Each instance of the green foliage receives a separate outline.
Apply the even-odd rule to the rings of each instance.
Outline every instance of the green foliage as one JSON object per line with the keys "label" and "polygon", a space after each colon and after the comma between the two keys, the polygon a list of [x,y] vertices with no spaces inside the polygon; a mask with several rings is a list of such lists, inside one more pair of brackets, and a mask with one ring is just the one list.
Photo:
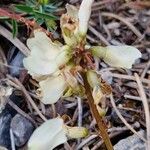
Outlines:
{"label": "green foliage", "polygon": [[40,25],[45,24],[48,30],[51,31],[55,30],[56,29],[56,25],[55,21],[58,20],[58,17],[54,16],[53,14],[61,3],[58,3],[56,4],[57,1],[53,2],[49,0],[26,0],[25,3],[26,4],[19,4],[15,5],[15,12],[24,13],[26,13],[27,18],[33,19]]}
{"label": "green foliage", "polygon": [[[58,17],[54,15],[54,13],[56,10],[61,4],[62,3],[56,0],[55,1],[49,0],[25,0],[25,2],[20,4],[17,4],[13,5],[13,11],[18,14],[24,14],[23,18],[24,17],[28,19],[33,20],[37,23],[37,24],[46,26],[47,30],[50,31],[56,30],[57,26],[55,21],[59,19]],[[16,20],[3,16],[5,17],[0,17],[0,21],[1,19],[3,22],[12,26],[12,31],[13,37],[16,37],[18,32],[18,24]]]}
{"label": "green foliage", "polygon": [[13,38],[15,38],[17,36],[18,32],[18,26],[17,21],[12,19],[12,28],[13,26],[12,30]]}

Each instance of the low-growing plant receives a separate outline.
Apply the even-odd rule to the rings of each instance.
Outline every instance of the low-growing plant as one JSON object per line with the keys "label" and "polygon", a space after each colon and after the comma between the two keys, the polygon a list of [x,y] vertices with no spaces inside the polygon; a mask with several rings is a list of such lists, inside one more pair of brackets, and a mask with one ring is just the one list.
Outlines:
{"label": "low-growing plant", "polygon": [[[97,57],[102,60],[106,63],[113,67],[119,67],[123,68],[130,69],[135,60],[141,57],[140,51],[134,47],[125,45],[117,46],[105,46],[107,47],[89,45],[86,40],[86,36],[88,28],[88,22],[90,17],[93,0],[83,0],[79,9],[79,10],[74,6],[68,4],[66,5],[67,13],[62,15],[60,19],[60,25],[65,44],[59,42],[51,39],[40,29],[36,29],[34,32],[34,37],[27,39],[27,45],[31,51],[30,55],[24,59],[24,65],[28,72],[32,77],[34,79],[39,82],[38,95],[42,103],[47,104],[54,104],[62,97],[78,96],[82,97],[87,98],[90,108],[92,114],[96,121],[99,128],[100,134],[105,142],[106,146],[109,150],[113,149],[104,124],[103,121],[106,111],[104,103],[105,103],[105,96],[111,94],[111,86],[104,81],[100,75],[96,72],[94,61],[94,57]],[[85,137],[88,133],[86,128],[80,127],[70,127],[66,126],[61,117],[59,117],[52,119],[48,120],[35,130],[28,143],[28,148],[31,150],[50,150],[72,138],[78,138]],[[43,3],[48,1],[46,1],[39,1]]]}

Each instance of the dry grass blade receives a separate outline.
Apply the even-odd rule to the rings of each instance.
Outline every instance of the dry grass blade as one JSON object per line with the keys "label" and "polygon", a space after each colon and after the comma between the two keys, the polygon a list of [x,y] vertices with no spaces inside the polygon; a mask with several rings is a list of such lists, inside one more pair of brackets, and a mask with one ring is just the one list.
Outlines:
{"label": "dry grass blade", "polygon": [[33,100],[25,88],[20,81],[16,78],[10,77],[12,76],[7,75],[7,77],[18,85],[20,90],[22,90],[23,94],[25,95],[27,99],[35,110],[40,117],[45,121],[47,120],[45,116],[40,112],[39,108],[38,108]]}
{"label": "dry grass blade", "polygon": [[82,124],[82,120],[83,110],[82,105],[82,101],[80,97],[77,97],[78,105],[78,126],[80,126],[81,128]]}
{"label": "dry grass blade", "polygon": [[46,121],[47,119],[45,117],[40,111],[34,102],[31,97],[28,93],[25,88],[19,80],[15,78],[14,81],[15,79],[15,81],[20,87],[22,91],[28,100],[31,104],[32,106],[43,120]]}
{"label": "dry grass blade", "polygon": [[13,132],[11,128],[10,129],[10,134],[11,144],[11,148],[12,150],[16,150],[15,145],[15,141]]}
{"label": "dry grass blade", "polygon": [[135,134],[142,140],[145,142],[147,142],[145,138],[143,137],[138,133],[136,131],[133,127],[129,124],[128,123],[121,114],[117,108],[117,107],[114,101],[113,95],[111,93],[110,97],[111,103],[116,113],[123,123]]}
{"label": "dry grass blade", "polygon": [[[136,81],[134,80],[136,80],[134,76],[128,75],[119,74],[115,73],[111,73],[112,78],[113,77],[125,79],[132,80]],[[150,84],[150,80],[144,78],[140,80],[143,82],[144,83]]]}
{"label": "dry grass blade", "polygon": [[92,135],[90,136],[84,140],[77,146],[77,150],[80,149],[89,142],[95,138],[99,136],[97,135]]}
{"label": "dry grass blade", "polygon": [[36,126],[37,126],[36,122],[27,114],[23,111],[14,103],[10,100],[8,100],[8,104],[20,114],[29,120]]}
{"label": "dry grass blade", "polygon": [[125,94],[124,97],[129,99],[138,100],[136,101],[141,101],[141,98],[137,96],[134,96]]}
{"label": "dry grass blade", "polygon": [[138,74],[135,73],[136,82],[137,82],[139,90],[139,94],[142,100],[142,101],[144,108],[146,121],[147,133],[147,150],[150,150],[150,114],[148,101],[145,94],[143,86],[138,75]]}
{"label": "dry grass blade", "polygon": [[121,17],[115,14],[106,12],[102,12],[104,13],[101,13],[102,16],[111,17],[121,21],[122,22],[128,26],[135,34],[135,36],[136,34],[138,38],[141,39],[143,38],[143,36],[137,28],[124,18]]}
{"label": "dry grass blade", "polygon": [[89,26],[89,30],[95,35],[106,45],[111,45],[109,43],[101,33],[100,33],[91,26]]}
{"label": "dry grass blade", "polygon": [[149,60],[141,75],[142,80],[143,79],[150,66],[150,60]]}
{"label": "dry grass blade", "polygon": [[7,30],[7,29],[0,25],[0,34],[12,43],[26,56],[28,56],[30,52],[28,48],[17,38],[13,38],[12,33]]}

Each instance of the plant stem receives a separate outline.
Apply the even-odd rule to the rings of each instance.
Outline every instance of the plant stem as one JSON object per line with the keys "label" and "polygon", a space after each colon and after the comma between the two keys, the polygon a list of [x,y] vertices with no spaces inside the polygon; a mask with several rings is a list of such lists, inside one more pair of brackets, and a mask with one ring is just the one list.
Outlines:
{"label": "plant stem", "polygon": [[90,86],[87,80],[86,73],[84,73],[86,72],[82,73],[82,75],[84,83],[85,90],[88,101],[90,108],[91,111],[93,116],[96,120],[100,133],[101,136],[104,141],[105,144],[108,150],[113,150],[113,147],[111,143],[110,139],[106,130],[106,127],[101,116],[99,114],[95,104],[94,105],[94,100],[92,95]]}

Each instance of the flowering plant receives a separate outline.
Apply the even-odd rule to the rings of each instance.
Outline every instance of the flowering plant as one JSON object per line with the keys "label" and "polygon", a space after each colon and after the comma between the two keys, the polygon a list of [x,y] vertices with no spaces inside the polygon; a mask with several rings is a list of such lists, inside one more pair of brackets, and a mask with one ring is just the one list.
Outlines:
{"label": "flowering plant", "polygon": [[[104,103],[103,97],[111,93],[111,87],[106,83],[103,80],[96,72],[94,65],[94,57],[98,57],[108,64],[114,67],[120,67],[130,69],[135,60],[141,57],[141,54],[139,50],[131,46],[124,45],[120,46],[109,46],[105,47],[99,46],[92,46],[87,44],[86,39],[86,35],[88,27],[88,22],[90,17],[93,0],[83,0],[79,10],[75,7],[68,4],[66,5],[67,13],[62,15],[60,19],[60,25],[65,44],[63,44],[57,41],[53,41],[43,32],[39,30],[34,30],[34,37],[27,40],[27,44],[31,52],[29,56],[24,59],[24,65],[28,72],[33,78],[39,82],[39,86],[41,101],[45,104],[52,104],[57,102],[60,97],[64,96],[79,95],[79,96],[84,95],[93,100],[93,102],[89,99],[89,103],[93,114],[97,121],[100,117],[96,115],[104,116],[106,108],[98,105]],[[62,121],[59,119],[55,119],[56,123],[61,124],[60,130],[61,134],[57,133],[55,134],[62,136],[62,138],[58,137],[56,138],[57,142],[56,143],[49,138],[50,134],[44,141],[50,144],[43,143],[37,146],[43,149],[52,149],[56,146],[66,141],[65,132],[61,130],[62,126]],[[38,149],[33,146],[37,140],[36,139],[40,134],[46,130],[50,131],[53,124],[47,123],[46,123],[37,129],[31,138],[29,142],[29,147],[31,147],[31,150]],[[106,131],[102,130],[105,134],[106,136]],[[104,141],[109,143],[110,145],[110,141]],[[99,129],[102,124],[100,126],[98,123]]]}

